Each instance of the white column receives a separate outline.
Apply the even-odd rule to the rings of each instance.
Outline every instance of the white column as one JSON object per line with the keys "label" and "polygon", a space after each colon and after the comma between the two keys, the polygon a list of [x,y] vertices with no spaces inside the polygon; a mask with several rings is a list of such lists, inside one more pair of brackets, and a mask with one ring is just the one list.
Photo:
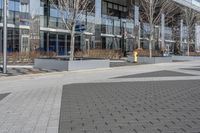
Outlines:
{"label": "white column", "polygon": [[139,15],[139,7],[140,6],[136,5],[134,7],[134,20],[135,28],[138,29],[134,31],[138,33],[134,34],[138,36],[134,36],[137,38],[135,38],[139,49],[141,47],[140,44],[140,28]]}
{"label": "white column", "polygon": [[2,39],[3,33],[1,28],[0,33],[0,52],[2,55],[3,51],[3,44],[2,41],[3,43]]}
{"label": "white column", "polygon": [[102,15],[101,17],[102,13],[101,11],[102,5],[102,0],[95,0],[95,43],[97,48],[101,48],[102,47],[101,44],[101,19]]}
{"label": "white column", "polygon": [[9,1],[5,0],[4,0],[3,13],[4,18],[3,25],[3,73],[6,74],[7,72],[7,9],[8,3],[7,2]]}
{"label": "white column", "polygon": [[162,14],[161,17],[161,50],[164,50],[166,46],[165,45],[165,14]]}
{"label": "white column", "polygon": [[195,28],[195,50],[196,52],[200,52],[200,25],[197,25],[196,23]]}
{"label": "white column", "polygon": [[180,51],[183,51],[183,20],[181,20],[180,29]]}

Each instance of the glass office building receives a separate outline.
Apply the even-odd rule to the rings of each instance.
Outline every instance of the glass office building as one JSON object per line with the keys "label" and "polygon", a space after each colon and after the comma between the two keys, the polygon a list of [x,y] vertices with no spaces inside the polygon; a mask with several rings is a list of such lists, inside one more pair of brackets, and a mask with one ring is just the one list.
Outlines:
{"label": "glass office building", "polygon": [[[30,16],[29,0],[9,0],[8,3],[8,42],[7,41],[8,48],[8,52],[27,51],[30,51],[29,40],[29,20]],[[0,0],[0,41],[0,49],[2,52],[2,45],[3,39],[2,41],[3,31],[3,17],[4,19],[3,12],[3,0]]]}
{"label": "glass office building", "polygon": [[200,11],[200,0],[173,0],[176,2],[185,6],[187,6],[194,9],[198,11]]}
{"label": "glass office building", "polygon": [[[59,13],[55,7],[50,4],[49,0],[9,0],[8,6],[9,10],[8,19],[8,52],[27,52],[31,50],[39,50],[49,52],[54,52],[59,55],[63,55],[67,54],[70,50],[70,31],[66,29],[63,23]],[[117,50],[121,49],[125,51],[131,51],[135,48],[138,48],[135,44],[135,34],[134,28],[139,22],[139,8],[137,0],[91,0],[95,5],[94,11],[90,12],[85,12],[82,16],[84,19],[79,23],[85,27],[85,32],[76,31],[75,48],[76,51],[81,50],[85,50],[89,47],[90,48],[115,49]],[[150,29],[147,23],[143,23],[142,26],[143,31],[141,31],[141,47],[148,48],[148,41],[144,39],[148,37],[147,31]],[[196,8],[200,9],[200,0],[173,0],[180,4],[186,5],[192,8],[196,9]],[[2,34],[3,19],[2,12],[3,0],[0,0],[0,40],[1,45],[0,50],[2,50]],[[169,27],[165,28],[166,35],[166,39],[169,43],[173,43],[173,30]],[[33,48],[30,42],[30,38],[35,38],[39,39],[39,44]],[[38,19],[37,23],[33,26],[31,22],[33,17]],[[159,31],[158,29],[156,35],[159,41]],[[39,29],[38,34],[36,29]]]}

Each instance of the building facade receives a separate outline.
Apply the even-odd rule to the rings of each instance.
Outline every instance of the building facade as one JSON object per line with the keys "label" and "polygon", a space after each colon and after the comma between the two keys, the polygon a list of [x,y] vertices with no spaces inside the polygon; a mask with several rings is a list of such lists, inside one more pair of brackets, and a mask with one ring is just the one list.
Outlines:
{"label": "building facade", "polygon": [[[8,52],[27,52],[33,50],[39,50],[49,52],[54,52],[60,55],[66,55],[70,50],[70,31],[66,30],[58,11],[55,7],[50,4],[49,0],[9,0],[8,5],[8,48]],[[136,27],[140,28],[139,17],[139,6],[137,0],[92,0],[95,4],[95,10],[91,12],[84,14],[85,20],[80,24],[84,24],[85,30],[83,31],[77,31],[75,41],[75,50],[85,50],[91,48],[114,49],[118,50],[121,49],[128,52],[134,50],[132,49],[140,47],[135,45],[136,37],[137,32],[135,31]],[[176,2],[197,10],[200,10],[200,0],[173,0]],[[144,23],[142,25],[143,27],[141,32],[140,30],[141,37],[137,40],[141,41],[141,48],[148,48],[148,43],[145,39],[148,35],[146,34],[149,29],[148,24]],[[173,30],[169,27],[165,27],[165,41],[170,44],[174,43],[173,36]],[[3,0],[0,0],[0,44],[0,51],[2,51],[2,43],[3,15],[2,17]],[[158,41],[160,38],[160,29],[159,28],[156,34]]]}
{"label": "building facade", "polygon": [[[8,5],[8,45],[8,52],[25,51],[29,51],[30,47],[29,42],[29,30],[30,28],[29,23],[30,5],[28,0],[9,0]],[[2,51],[2,45],[3,39],[2,41],[3,31],[3,0],[0,0],[0,41],[1,39],[0,51]]]}

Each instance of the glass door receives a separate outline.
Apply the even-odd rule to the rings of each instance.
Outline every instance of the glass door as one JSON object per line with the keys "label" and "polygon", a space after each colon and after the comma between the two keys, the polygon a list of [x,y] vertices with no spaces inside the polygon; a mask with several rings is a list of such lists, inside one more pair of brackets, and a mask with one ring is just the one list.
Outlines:
{"label": "glass door", "polygon": [[90,48],[90,44],[89,39],[87,39],[85,40],[86,50],[89,55]]}
{"label": "glass door", "polygon": [[29,36],[27,35],[22,35],[21,40],[21,52],[29,52],[30,51],[30,47]]}

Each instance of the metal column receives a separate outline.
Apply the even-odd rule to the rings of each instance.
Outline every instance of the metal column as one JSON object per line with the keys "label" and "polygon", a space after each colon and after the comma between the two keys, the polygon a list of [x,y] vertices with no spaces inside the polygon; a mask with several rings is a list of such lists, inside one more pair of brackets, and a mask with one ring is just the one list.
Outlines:
{"label": "metal column", "polygon": [[102,4],[102,0],[95,0],[95,48],[101,49],[102,48],[101,33],[101,16],[102,18],[101,14],[102,16],[101,12]]}
{"label": "metal column", "polygon": [[165,14],[162,14],[161,17],[161,50],[164,50],[166,48],[165,45]]}
{"label": "metal column", "polygon": [[49,41],[50,43],[49,36],[49,31],[47,34],[47,52],[49,55]]}
{"label": "metal column", "polygon": [[4,16],[3,29],[3,73],[6,74],[7,72],[7,0],[4,0],[3,12]]}
{"label": "metal column", "polygon": [[58,33],[56,33],[56,54],[59,55],[59,42]]}
{"label": "metal column", "polygon": [[139,8],[138,3],[136,4],[135,2],[136,5],[134,7],[134,19],[135,27],[133,28],[137,29],[134,31],[138,33],[135,33],[136,37],[135,35],[136,42],[138,46],[139,49],[141,47],[140,42],[140,28],[139,15]]}
{"label": "metal column", "polygon": [[65,54],[67,57],[68,53],[67,50],[68,52],[67,45],[67,32],[65,35]]}
{"label": "metal column", "polygon": [[183,51],[183,20],[181,20],[180,29],[180,51]]}

